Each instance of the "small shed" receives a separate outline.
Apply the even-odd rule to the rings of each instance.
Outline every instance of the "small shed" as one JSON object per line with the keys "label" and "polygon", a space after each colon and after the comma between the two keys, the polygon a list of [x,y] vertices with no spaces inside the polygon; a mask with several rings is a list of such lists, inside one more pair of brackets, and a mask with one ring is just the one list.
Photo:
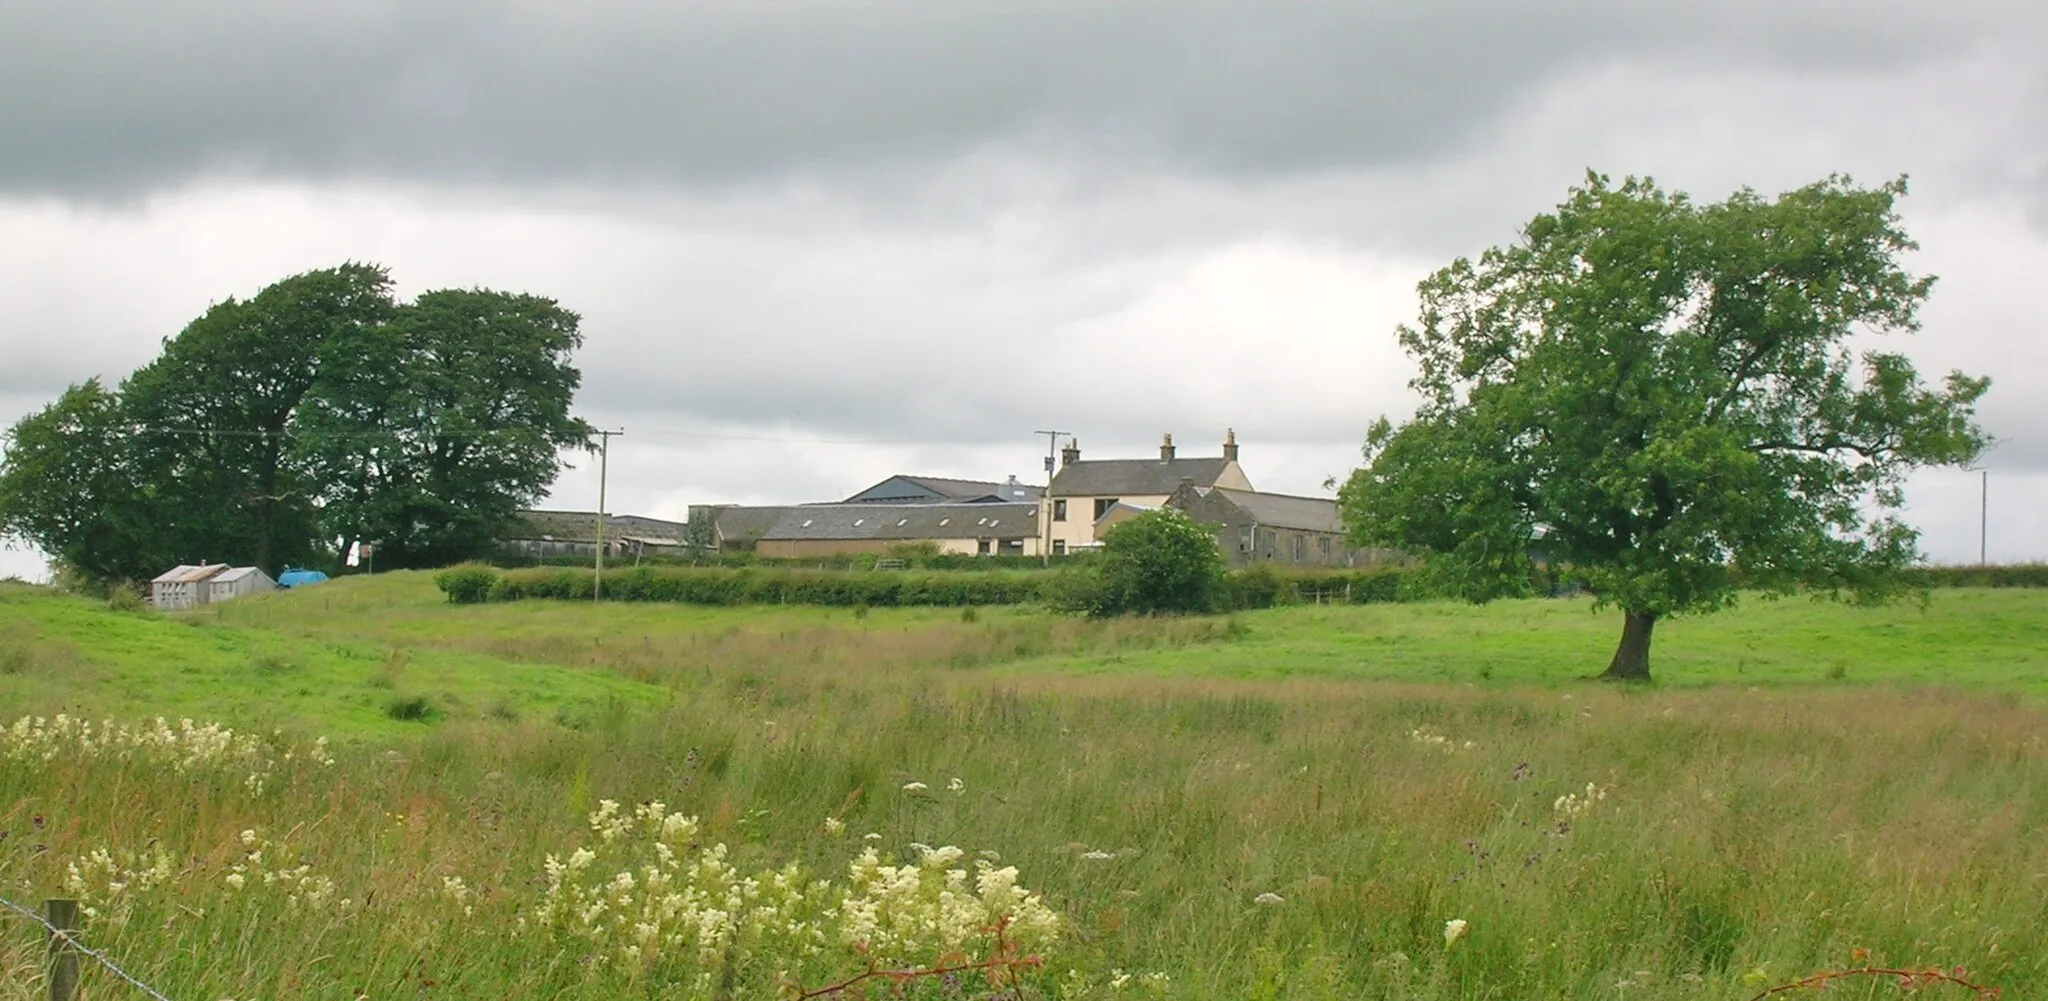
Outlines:
{"label": "small shed", "polygon": [[258,567],[235,567],[220,572],[206,580],[207,602],[217,602],[250,594],[266,592],[276,588],[276,583]]}
{"label": "small shed", "polygon": [[205,564],[201,565],[179,565],[151,580],[150,601],[152,607],[162,610],[182,610],[205,604],[210,596],[207,584],[212,578],[228,568],[226,564]]}

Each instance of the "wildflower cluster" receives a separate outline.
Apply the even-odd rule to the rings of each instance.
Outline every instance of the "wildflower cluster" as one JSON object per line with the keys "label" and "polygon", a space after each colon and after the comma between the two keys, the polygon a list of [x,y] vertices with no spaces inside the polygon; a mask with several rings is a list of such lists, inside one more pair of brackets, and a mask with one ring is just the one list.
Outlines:
{"label": "wildflower cluster", "polygon": [[1557,798],[1553,803],[1555,812],[1570,817],[1580,816],[1592,808],[1594,804],[1607,798],[1608,789],[1589,782],[1582,793],[1568,793]]}
{"label": "wildflower cluster", "polygon": [[608,799],[587,817],[594,842],[545,859],[541,902],[516,924],[522,934],[542,934],[581,943],[589,961],[690,986],[701,993],[734,977],[758,980],[760,963],[772,964],[775,979],[785,981],[809,971],[922,963],[943,955],[992,951],[1001,942],[1016,946],[1045,944],[1057,936],[1060,920],[1037,895],[1017,885],[1017,870],[980,859],[971,869],[956,866],[965,856],[958,847],[922,848],[917,863],[895,867],[870,846],[849,864],[846,884],[811,878],[796,864],[747,874],[734,864],[724,843],[702,844],[698,821],[653,801],[628,810]]}
{"label": "wildflower cluster", "polygon": [[288,846],[266,840],[254,828],[241,831],[239,838],[244,858],[232,866],[222,880],[235,893],[254,892],[258,889],[284,894],[287,910],[331,910],[346,914],[354,908],[352,899],[337,897],[335,882],[329,877],[314,872],[311,864],[301,859],[294,859]]}
{"label": "wildflower cluster", "polygon": [[1019,870],[984,859],[974,860],[972,871],[956,866],[966,855],[957,847],[922,848],[915,864],[889,866],[872,847],[864,851],[849,865],[850,888],[838,908],[835,932],[840,942],[884,963],[913,962],[949,952],[973,953],[991,946],[999,928],[1011,943],[1026,948],[1049,944],[1059,937],[1060,920],[1039,895],[1017,885]]}
{"label": "wildflower cluster", "polygon": [[323,767],[334,764],[324,736],[303,750],[279,744],[275,733],[270,740],[212,723],[198,724],[183,718],[173,725],[160,716],[149,723],[131,726],[110,721],[95,722],[60,714],[53,717],[25,716],[0,730],[0,761],[46,763],[60,759],[135,761],[169,768],[180,774],[205,771],[244,770],[244,784],[251,792],[260,792],[278,765],[291,763],[301,757]]}
{"label": "wildflower cluster", "polygon": [[1467,740],[1460,743],[1446,736],[1421,728],[1415,728],[1410,731],[1410,739],[1418,743],[1439,748],[1449,753],[1464,750],[1470,750],[1476,747],[1476,742]]}
{"label": "wildflower cluster", "polygon": [[117,851],[101,848],[73,860],[66,867],[65,886],[68,893],[83,902],[81,910],[85,917],[118,926],[126,922],[139,895],[170,882],[176,874],[171,858],[159,849],[152,848],[144,852]]}
{"label": "wildflower cluster", "polygon": [[793,963],[821,952],[828,942],[824,919],[832,908],[822,884],[807,882],[795,866],[744,876],[732,863],[725,845],[699,846],[697,819],[668,811],[660,802],[644,804],[626,814],[615,801],[606,800],[587,818],[597,845],[545,858],[543,897],[529,919],[521,918],[521,930],[542,930],[584,942],[594,962],[618,964],[635,971],[693,971],[707,984],[724,965],[750,956],[770,956]]}

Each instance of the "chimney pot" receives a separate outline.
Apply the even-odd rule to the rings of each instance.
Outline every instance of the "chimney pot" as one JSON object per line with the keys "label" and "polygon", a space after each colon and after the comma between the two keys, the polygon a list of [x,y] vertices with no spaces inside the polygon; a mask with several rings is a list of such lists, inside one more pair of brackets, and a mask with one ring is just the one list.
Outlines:
{"label": "chimney pot", "polygon": [[1175,457],[1175,447],[1170,433],[1165,433],[1160,448],[1161,462],[1171,462]]}
{"label": "chimney pot", "polygon": [[1061,451],[1061,460],[1062,469],[1066,466],[1079,461],[1081,457],[1081,451],[1077,438],[1070,438],[1066,446]]}
{"label": "chimney pot", "polygon": [[1234,429],[1227,429],[1225,439],[1223,443],[1223,457],[1226,461],[1233,462],[1239,461],[1239,448],[1235,436]]}

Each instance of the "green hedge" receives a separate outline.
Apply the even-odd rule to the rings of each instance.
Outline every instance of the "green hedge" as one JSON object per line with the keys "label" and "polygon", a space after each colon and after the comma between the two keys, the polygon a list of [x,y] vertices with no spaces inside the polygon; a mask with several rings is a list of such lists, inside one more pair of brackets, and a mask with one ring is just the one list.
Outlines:
{"label": "green hedge", "polygon": [[1968,587],[2013,588],[2048,587],[2048,564],[2024,564],[1975,566],[1938,566],[1916,567],[1906,572],[1907,579],[1912,584],[1929,587]]}
{"label": "green hedge", "polygon": [[[777,567],[642,566],[607,571],[604,582],[606,600],[712,605],[799,604],[834,606],[953,606],[1045,603],[1060,607],[1087,571],[1075,564],[1056,574],[1003,571],[865,571],[794,569]],[[1227,610],[1244,610],[1307,602],[1368,603],[1426,599],[1413,574],[1402,568],[1347,571],[1286,572],[1262,566],[1225,574],[1221,604]],[[480,564],[466,564],[439,571],[435,582],[453,603],[505,602],[526,599],[591,600],[595,576],[589,567],[543,567],[503,570]]]}

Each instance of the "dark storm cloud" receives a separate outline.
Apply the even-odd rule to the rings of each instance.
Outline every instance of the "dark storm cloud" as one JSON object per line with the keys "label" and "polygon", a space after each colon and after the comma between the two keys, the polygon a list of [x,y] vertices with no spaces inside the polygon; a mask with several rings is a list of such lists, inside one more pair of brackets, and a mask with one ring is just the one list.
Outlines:
{"label": "dark storm cloud", "polygon": [[761,183],[782,175],[940,160],[989,144],[1023,144],[1084,155],[1231,174],[1408,160],[1452,146],[1532,84],[1590,62],[1650,56],[1830,72],[1892,69],[1984,41],[1994,14],[2006,39],[2020,20],[2044,21],[2013,4],[1838,0],[1649,5],[1621,2],[1262,3],[902,0],[874,3],[773,0],[716,3],[504,4],[447,0],[289,4],[252,0],[176,4],[18,3],[0,8],[0,188],[21,192],[115,194],[157,189],[209,175],[546,183]]}

